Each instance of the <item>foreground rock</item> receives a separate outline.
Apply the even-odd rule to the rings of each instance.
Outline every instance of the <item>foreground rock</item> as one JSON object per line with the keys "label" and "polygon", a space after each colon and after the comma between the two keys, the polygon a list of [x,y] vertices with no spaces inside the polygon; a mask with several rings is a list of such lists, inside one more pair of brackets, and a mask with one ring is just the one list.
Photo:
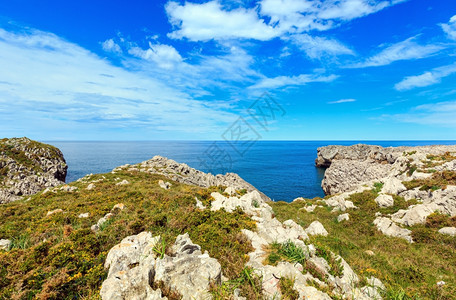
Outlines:
{"label": "foreground rock", "polygon": [[0,204],[21,199],[23,196],[32,195],[46,188],[53,187],[63,184],[65,180],[67,172],[67,166],[64,157],[60,150],[52,146],[33,141],[27,138],[0,139]]}
{"label": "foreground rock", "polygon": [[188,166],[188,165],[160,156],[154,156],[153,158],[136,165],[128,165],[120,166],[112,171],[115,172],[122,170],[137,171],[163,175],[170,179],[181,183],[203,187],[220,186],[230,187],[235,190],[242,190],[244,189],[249,192],[254,190],[258,191],[264,200],[270,200],[267,196],[260,192],[253,186],[242,179],[239,175],[232,173],[214,175],[197,170]]}
{"label": "foreground rock", "polygon": [[207,252],[202,253],[200,246],[193,244],[187,234],[178,236],[172,250],[172,256],[164,255],[158,258],[156,250],[160,243],[160,237],[153,237],[150,232],[143,232],[137,235],[128,237],[110,250],[106,259],[105,267],[108,271],[108,277],[103,283],[100,293],[103,300],[132,299],[166,299],[158,286],[163,285],[182,296],[182,299],[210,299],[210,294],[208,293],[210,282],[221,284],[221,267],[217,260],[210,258]]}

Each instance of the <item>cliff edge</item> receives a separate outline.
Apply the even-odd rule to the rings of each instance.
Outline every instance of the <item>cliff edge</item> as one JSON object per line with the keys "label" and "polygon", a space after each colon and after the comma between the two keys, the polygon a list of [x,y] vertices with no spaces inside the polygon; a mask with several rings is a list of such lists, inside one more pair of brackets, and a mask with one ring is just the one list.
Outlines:
{"label": "cliff edge", "polygon": [[67,166],[64,157],[60,150],[52,146],[34,141],[24,137],[22,138],[0,139],[0,204],[17,200],[26,195],[32,195],[48,187],[53,187],[64,183],[67,172]]}

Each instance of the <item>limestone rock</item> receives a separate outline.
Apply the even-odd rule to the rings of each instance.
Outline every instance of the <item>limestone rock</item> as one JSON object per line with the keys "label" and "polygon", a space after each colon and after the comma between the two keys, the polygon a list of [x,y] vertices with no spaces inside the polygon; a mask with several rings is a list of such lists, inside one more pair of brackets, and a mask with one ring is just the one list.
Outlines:
{"label": "limestone rock", "polygon": [[9,250],[10,246],[11,248],[11,242],[12,244],[11,240],[5,239],[0,239],[0,250],[5,250],[5,251]]}
{"label": "limestone rock", "polygon": [[337,221],[340,222],[344,221],[349,220],[349,214],[347,213],[343,214],[342,214],[337,217]]}
{"label": "limestone rock", "polygon": [[83,214],[79,214],[78,217],[79,218],[88,218],[90,215],[90,213],[81,213]]}
{"label": "limestone rock", "polygon": [[61,151],[53,146],[37,142],[24,137],[22,138],[0,139],[0,204],[18,200],[25,196],[33,195],[44,189],[58,186],[63,184],[65,180],[67,172],[67,165]]}
{"label": "limestone rock", "polygon": [[95,188],[95,184],[91,183],[86,187],[86,190],[91,190]]}
{"label": "limestone rock", "polygon": [[391,220],[389,218],[383,217],[378,217],[374,220],[373,224],[377,226],[378,230],[382,232],[384,234],[390,236],[402,238],[406,240],[411,243],[413,242],[411,235],[411,231],[407,229],[402,228],[397,225]]}
{"label": "limestone rock", "polygon": [[379,205],[377,206],[384,207],[389,207],[394,205],[394,200],[392,196],[391,195],[387,195],[381,194],[375,199],[375,202]]}
{"label": "limestone rock", "polygon": [[327,236],[328,234],[328,233],[322,224],[318,221],[313,221],[305,231],[307,234],[312,235],[318,235]]}
{"label": "limestone rock", "polygon": [[[256,190],[257,192],[258,190],[250,184],[245,181],[235,173],[228,173],[224,175],[219,174],[215,175],[197,170],[188,166],[187,164],[179,163],[173,160],[160,156],[155,156],[151,159],[143,162],[139,164],[135,165],[134,169],[142,172],[163,175],[170,179],[181,183],[203,187],[218,186],[224,186],[231,187],[236,190],[246,189],[249,192]],[[133,167],[129,165],[124,165],[113,170],[114,173],[119,170],[125,169],[127,170]],[[260,193],[262,199],[266,201],[270,200],[265,194]]]}
{"label": "limestone rock", "polygon": [[196,207],[203,210],[206,209],[206,205],[205,207],[202,202],[196,197],[195,196],[196,203]]}
{"label": "limestone rock", "polygon": [[48,211],[46,215],[46,216],[50,216],[54,214],[61,213],[64,211],[61,209],[54,209],[56,210]]}
{"label": "limestone rock", "polygon": [[130,182],[126,180],[122,180],[121,182],[116,183],[117,186],[124,185],[128,185],[129,183]]}
{"label": "limestone rock", "polygon": [[236,189],[232,187],[227,187],[224,191],[224,193],[226,193],[231,196],[237,195],[236,194]]}
{"label": "limestone rock", "polygon": [[403,182],[395,177],[388,177],[388,178],[384,180],[384,184],[381,191],[384,194],[392,194],[396,195],[406,190],[406,187],[401,183]]}
{"label": "limestone rock", "polygon": [[452,236],[456,236],[456,227],[446,227],[439,229],[439,233]]}
{"label": "limestone rock", "polygon": [[221,284],[221,266],[216,259],[210,257],[206,251],[203,255],[200,247],[192,242],[187,234],[178,236],[173,247],[174,253],[173,257],[165,255],[163,259],[157,259],[155,267],[155,281],[161,281],[167,286],[173,290],[177,291],[182,296],[184,300],[197,299],[206,299],[210,297],[208,290],[211,282]]}
{"label": "limestone rock", "polygon": [[170,189],[171,185],[169,182],[164,182],[163,180],[159,180],[158,183],[158,185],[162,188],[166,190]]}

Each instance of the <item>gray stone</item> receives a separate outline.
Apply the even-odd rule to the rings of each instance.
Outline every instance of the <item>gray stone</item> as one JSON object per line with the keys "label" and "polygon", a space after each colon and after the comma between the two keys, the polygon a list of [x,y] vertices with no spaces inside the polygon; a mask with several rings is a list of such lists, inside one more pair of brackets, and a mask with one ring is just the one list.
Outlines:
{"label": "gray stone", "polygon": [[90,215],[90,213],[81,213],[83,214],[79,214],[78,217],[79,218],[88,218]]}
{"label": "gray stone", "polygon": [[342,214],[337,217],[337,221],[340,222],[344,221],[349,220],[349,214],[347,213],[343,214]]}
{"label": "gray stone", "polygon": [[373,221],[374,225],[376,225],[379,231],[386,235],[405,239],[406,240],[411,243],[413,242],[411,235],[411,231],[407,229],[403,228],[402,228],[397,225],[391,220],[389,218],[383,217],[378,217]]}
{"label": "gray stone", "polygon": [[163,180],[159,180],[158,183],[160,187],[166,190],[170,189],[171,185],[169,182],[164,182]]}
{"label": "gray stone", "polygon": [[385,207],[389,207],[394,205],[394,200],[392,196],[391,195],[387,195],[381,194],[375,199],[375,201],[378,205],[379,206],[385,208]]}
{"label": "gray stone", "polygon": [[0,239],[0,250],[5,250],[5,251],[9,250],[10,246],[11,248],[11,242],[12,244],[11,240],[5,239]]}
{"label": "gray stone", "polygon": [[86,187],[87,190],[91,190],[95,188],[95,184],[91,183]]}
{"label": "gray stone", "polygon": [[322,224],[318,221],[313,221],[305,231],[308,235],[318,235],[327,236],[328,234],[328,233]]}
{"label": "gray stone", "polygon": [[456,236],[456,227],[446,227],[439,229],[439,233],[452,236]]}
{"label": "gray stone", "polygon": [[121,182],[116,183],[117,186],[124,185],[128,185],[130,182],[126,180],[122,180]]}

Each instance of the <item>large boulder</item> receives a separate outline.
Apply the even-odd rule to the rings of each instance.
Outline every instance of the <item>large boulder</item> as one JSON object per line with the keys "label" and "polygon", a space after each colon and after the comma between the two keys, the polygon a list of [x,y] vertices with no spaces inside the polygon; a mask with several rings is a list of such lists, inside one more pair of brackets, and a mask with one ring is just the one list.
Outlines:
{"label": "large boulder", "polygon": [[67,172],[67,165],[61,151],[53,146],[37,142],[24,137],[22,138],[0,139],[0,204],[21,199],[22,196],[32,195],[48,187],[53,187],[64,184]]}

